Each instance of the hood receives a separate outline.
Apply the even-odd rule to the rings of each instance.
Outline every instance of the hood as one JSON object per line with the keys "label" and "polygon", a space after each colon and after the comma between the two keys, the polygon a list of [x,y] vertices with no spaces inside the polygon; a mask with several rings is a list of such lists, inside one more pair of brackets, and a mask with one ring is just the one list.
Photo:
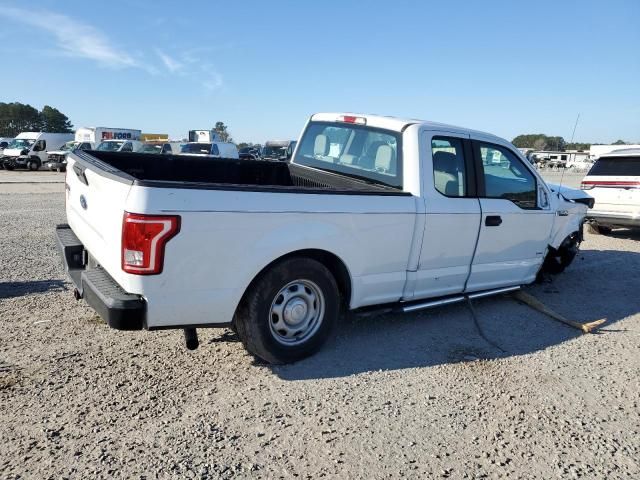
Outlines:
{"label": "hood", "polygon": [[19,157],[20,156],[23,149],[13,149],[6,148],[8,149],[4,149],[3,154],[5,156],[15,157]]}
{"label": "hood", "polygon": [[595,199],[583,190],[569,187],[563,185],[563,186],[557,184],[547,183],[552,192],[560,194],[564,199],[587,205],[589,208],[593,208],[595,201]]}

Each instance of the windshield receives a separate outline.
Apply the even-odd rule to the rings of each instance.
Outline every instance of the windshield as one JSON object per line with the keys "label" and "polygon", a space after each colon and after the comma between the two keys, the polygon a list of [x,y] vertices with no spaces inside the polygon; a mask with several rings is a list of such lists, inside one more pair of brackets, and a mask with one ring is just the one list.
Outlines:
{"label": "windshield", "polygon": [[364,126],[340,123],[322,122],[311,122],[304,133],[294,159],[294,163],[368,180],[397,188],[402,188],[400,133]]}
{"label": "windshield", "polygon": [[598,159],[589,172],[588,175],[616,176],[640,176],[640,156],[638,157],[618,157],[602,158]]}
{"label": "windshield", "polygon": [[15,139],[8,145],[7,149],[18,149],[29,148],[35,143],[35,139]]}
{"label": "windshield", "polygon": [[71,141],[64,144],[60,150],[63,151],[71,151],[77,149],[80,144],[80,142]]}
{"label": "windshield", "polygon": [[140,153],[151,153],[158,154],[162,152],[162,145],[149,144],[145,144],[137,151]]}
{"label": "windshield", "polygon": [[210,154],[212,147],[212,143],[188,143],[183,145],[181,149],[181,153],[201,154],[208,155]]}
{"label": "windshield", "polygon": [[287,152],[286,153],[287,148],[284,146],[266,146],[263,150],[263,155],[265,156],[276,157],[285,156]]}
{"label": "windshield", "polygon": [[96,150],[101,151],[118,151],[122,146],[125,142],[115,141],[104,141],[106,142],[101,142],[96,149]]}

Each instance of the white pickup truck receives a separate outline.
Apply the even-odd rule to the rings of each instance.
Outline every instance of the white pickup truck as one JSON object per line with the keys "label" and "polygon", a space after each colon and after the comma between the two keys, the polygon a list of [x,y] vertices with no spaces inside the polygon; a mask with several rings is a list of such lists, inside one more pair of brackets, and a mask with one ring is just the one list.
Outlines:
{"label": "white pickup truck", "polygon": [[297,145],[291,163],[232,160],[211,161],[188,156],[76,151],[69,154],[66,181],[66,209],[68,224],[57,226],[57,237],[67,271],[76,285],[75,298],[84,298],[114,329],[184,329],[188,348],[198,347],[196,328],[232,326],[251,353],[271,363],[293,362],[316,351],[328,336],[343,309],[390,308],[406,312],[512,290],[534,281],[542,269],[557,273],[571,262],[582,239],[582,223],[593,198],[579,190],[549,188],[523,156],[508,142],[493,135],[442,124],[369,115],[326,113],[312,115]]}

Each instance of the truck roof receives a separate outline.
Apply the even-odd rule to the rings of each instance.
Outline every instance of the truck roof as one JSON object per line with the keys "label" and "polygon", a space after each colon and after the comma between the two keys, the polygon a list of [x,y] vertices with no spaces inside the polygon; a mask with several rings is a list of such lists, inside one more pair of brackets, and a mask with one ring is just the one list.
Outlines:
{"label": "truck roof", "polygon": [[385,116],[370,114],[366,114],[346,112],[336,112],[334,113],[316,113],[311,116],[311,121],[323,121],[336,122],[340,117],[347,116],[364,117],[368,126],[401,132],[410,125],[419,125],[428,128],[460,133],[473,133],[487,138],[491,138],[503,141],[506,140],[489,133],[462,127],[436,122],[428,121],[417,119],[407,119],[389,116]]}

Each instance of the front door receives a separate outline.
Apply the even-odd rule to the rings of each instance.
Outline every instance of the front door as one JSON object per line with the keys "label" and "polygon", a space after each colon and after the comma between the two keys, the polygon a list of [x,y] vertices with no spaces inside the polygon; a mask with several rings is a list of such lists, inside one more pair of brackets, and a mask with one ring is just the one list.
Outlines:
{"label": "front door", "polygon": [[477,246],[466,291],[475,291],[512,285],[526,284],[534,280],[546,254],[548,242],[554,219],[554,214],[547,205],[540,205],[538,179],[517,155],[507,147],[486,142],[472,141],[476,168],[478,172],[478,189],[482,218]]}

